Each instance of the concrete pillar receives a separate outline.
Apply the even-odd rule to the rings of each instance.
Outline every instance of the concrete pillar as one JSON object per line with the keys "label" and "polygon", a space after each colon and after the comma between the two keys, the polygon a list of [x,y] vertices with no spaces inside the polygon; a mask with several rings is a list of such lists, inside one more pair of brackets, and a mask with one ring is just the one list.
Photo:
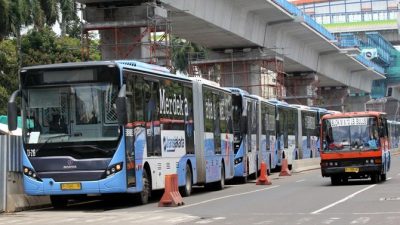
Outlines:
{"label": "concrete pillar", "polygon": [[320,93],[317,106],[323,107],[330,110],[341,111],[342,113],[345,109],[344,104],[349,91],[347,87],[343,87],[339,86],[340,87],[321,87],[319,91]]}
{"label": "concrete pillar", "polygon": [[284,98],[285,101],[292,104],[300,104],[309,106],[313,106],[317,104],[316,100],[318,96],[317,97],[318,83],[318,76],[314,73],[304,73],[294,76],[289,76],[285,77],[285,83],[284,83],[286,91],[286,95]]}
{"label": "concrete pillar", "polygon": [[[167,18],[167,10],[154,4],[144,3],[140,5],[136,5],[138,2],[127,3],[121,6],[111,4],[109,5],[103,3],[99,5],[93,4],[86,5],[84,12],[84,20],[86,21],[83,25],[84,32],[94,31],[96,30],[100,33],[101,43],[100,47],[103,60],[126,59],[132,59],[162,65],[169,65],[170,61],[167,57],[169,57],[170,45],[168,38],[164,38],[162,43],[158,43],[157,36],[164,32],[169,35],[170,27]],[[153,33],[154,37],[150,37]]]}
{"label": "concrete pillar", "polygon": [[136,59],[145,62],[149,62],[150,56],[149,33],[145,27],[138,27],[136,28],[121,28],[102,30],[100,32],[102,60],[122,59]]}

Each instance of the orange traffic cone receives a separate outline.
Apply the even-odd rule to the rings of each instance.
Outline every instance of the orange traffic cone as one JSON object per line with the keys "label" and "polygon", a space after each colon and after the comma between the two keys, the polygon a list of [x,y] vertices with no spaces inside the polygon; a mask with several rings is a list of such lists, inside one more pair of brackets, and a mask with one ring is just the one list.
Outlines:
{"label": "orange traffic cone", "polygon": [[283,159],[282,160],[281,171],[279,175],[280,176],[291,176],[291,172],[289,170],[288,166],[288,162],[286,158],[285,158]]}
{"label": "orange traffic cone", "polygon": [[261,165],[261,170],[260,175],[256,182],[256,185],[271,185],[272,183],[269,178],[266,171],[267,171],[267,170],[266,166],[267,167],[265,162],[262,162]]}
{"label": "orange traffic cone", "polygon": [[183,199],[178,189],[178,181],[177,174],[171,174],[169,175],[165,175],[165,190],[163,195],[158,205],[159,207],[170,206],[179,206],[184,204]]}

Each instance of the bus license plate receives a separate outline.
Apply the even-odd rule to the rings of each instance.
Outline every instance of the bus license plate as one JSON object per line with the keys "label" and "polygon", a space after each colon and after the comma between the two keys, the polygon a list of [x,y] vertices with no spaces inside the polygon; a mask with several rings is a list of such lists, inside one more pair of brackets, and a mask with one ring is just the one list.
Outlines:
{"label": "bus license plate", "polygon": [[359,172],[359,168],[357,168],[347,167],[349,168],[345,168],[345,172],[351,172],[358,173]]}
{"label": "bus license plate", "polygon": [[61,190],[81,190],[81,183],[62,183],[61,186]]}

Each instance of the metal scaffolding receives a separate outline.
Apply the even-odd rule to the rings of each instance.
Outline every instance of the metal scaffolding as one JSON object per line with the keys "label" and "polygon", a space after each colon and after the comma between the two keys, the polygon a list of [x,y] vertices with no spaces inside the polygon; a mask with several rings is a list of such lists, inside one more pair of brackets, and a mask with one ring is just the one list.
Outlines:
{"label": "metal scaffolding", "polygon": [[100,47],[102,55],[102,59],[106,60],[123,59],[134,59],[148,63],[171,67],[171,40],[170,36],[171,30],[171,24],[167,17],[167,10],[163,9],[153,2],[149,2],[136,6],[129,6],[117,7],[113,6],[101,8],[97,7],[85,7],[83,19],[90,22],[85,22],[82,27],[82,60],[89,60],[90,48],[90,35],[92,32],[100,34]]}
{"label": "metal scaffolding", "polygon": [[223,86],[240,88],[252,94],[256,94],[268,99],[271,98],[282,99],[285,93],[284,88],[284,80],[283,61],[280,57],[262,56],[258,56],[248,52],[243,52],[225,51],[224,54],[230,54],[230,58],[208,59],[203,55],[193,54],[189,57],[189,73],[193,76],[199,76],[216,82]]}

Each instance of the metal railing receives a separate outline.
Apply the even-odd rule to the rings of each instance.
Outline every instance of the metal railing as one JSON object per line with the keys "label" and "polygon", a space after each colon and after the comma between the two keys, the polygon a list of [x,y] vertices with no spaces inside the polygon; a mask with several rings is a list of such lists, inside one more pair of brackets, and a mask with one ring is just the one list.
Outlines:
{"label": "metal railing", "polygon": [[22,141],[21,137],[5,135],[0,135],[0,213],[5,211],[6,207],[7,189],[7,172],[21,172],[22,166],[21,158],[22,146]]}

